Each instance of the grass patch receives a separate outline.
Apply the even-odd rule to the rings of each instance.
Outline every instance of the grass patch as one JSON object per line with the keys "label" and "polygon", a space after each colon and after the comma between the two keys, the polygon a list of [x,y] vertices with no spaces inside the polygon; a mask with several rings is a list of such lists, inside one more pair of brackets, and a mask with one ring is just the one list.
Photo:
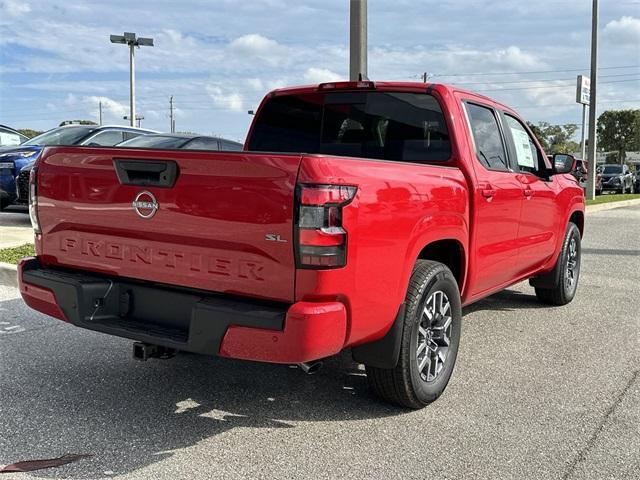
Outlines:
{"label": "grass patch", "polygon": [[0,262],[12,264],[17,264],[20,259],[27,256],[31,256],[35,255],[34,244],[26,244],[21,246],[9,248],[0,249]]}
{"label": "grass patch", "polygon": [[613,202],[636,199],[640,199],[640,194],[601,194],[594,199],[586,201],[586,205],[594,205]]}

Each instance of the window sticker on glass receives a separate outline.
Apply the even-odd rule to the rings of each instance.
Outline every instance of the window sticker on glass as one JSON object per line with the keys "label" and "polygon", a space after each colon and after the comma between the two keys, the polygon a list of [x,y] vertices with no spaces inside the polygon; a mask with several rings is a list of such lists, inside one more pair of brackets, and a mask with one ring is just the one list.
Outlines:
{"label": "window sticker on glass", "polygon": [[535,168],[535,163],[533,153],[531,148],[530,141],[528,134],[521,129],[511,128],[511,131],[515,145],[518,162],[519,166]]}

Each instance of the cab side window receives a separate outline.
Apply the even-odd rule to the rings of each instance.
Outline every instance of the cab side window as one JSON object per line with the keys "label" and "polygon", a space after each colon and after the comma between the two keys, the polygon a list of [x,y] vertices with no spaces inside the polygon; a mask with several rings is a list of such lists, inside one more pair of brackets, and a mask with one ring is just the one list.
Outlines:
{"label": "cab side window", "polygon": [[474,140],[477,157],[481,164],[490,170],[509,171],[508,162],[504,144],[496,116],[492,109],[471,103],[466,103],[466,108]]}
{"label": "cab side window", "polygon": [[534,141],[526,129],[520,121],[505,113],[506,126],[511,136],[519,170],[523,172],[527,172],[538,175],[545,170],[545,166],[542,154],[538,149]]}

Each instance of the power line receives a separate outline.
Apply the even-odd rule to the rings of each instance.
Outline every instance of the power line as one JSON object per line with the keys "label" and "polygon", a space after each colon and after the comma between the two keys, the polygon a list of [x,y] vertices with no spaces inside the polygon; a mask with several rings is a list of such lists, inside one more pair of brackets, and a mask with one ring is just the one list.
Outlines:
{"label": "power line", "polygon": [[[487,89],[483,89],[473,90],[476,92],[496,92],[511,91],[522,90],[539,89],[562,88],[571,86],[575,87],[575,82],[570,84],[555,85],[539,86],[523,87],[507,88]],[[609,84],[629,82],[639,82],[640,84],[640,79],[628,79],[624,80],[617,80],[605,82],[599,82],[602,84]]]}
{"label": "power line", "polygon": [[[508,84],[537,83],[543,82],[558,81],[574,81],[575,83],[575,78],[557,78],[553,79],[546,79],[526,80],[500,81],[492,81],[490,80],[482,82],[469,82],[451,83],[451,85],[485,85]],[[640,73],[632,73],[617,74],[607,75],[600,75],[599,78],[610,78],[615,77],[634,76]]]}
{"label": "power line", "polygon": [[[581,72],[590,69],[586,68],[580,68],[578,69],[546,70],[544,71],[522,71],[500,72],[474,72],[462,73],[440,74],[433,74],[434,77],[445,77],[468,76],[477,76],[500,75],[511,75],[534,74],[552,73],[573,72]],[[602,67],[597,70],[625,69],[628,68],[640,68],[640,65],[634,65]]]}

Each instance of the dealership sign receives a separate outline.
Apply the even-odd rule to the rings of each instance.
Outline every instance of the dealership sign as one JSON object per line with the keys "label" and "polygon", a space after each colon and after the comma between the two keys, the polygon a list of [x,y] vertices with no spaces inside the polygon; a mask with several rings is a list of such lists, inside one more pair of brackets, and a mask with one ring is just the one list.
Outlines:
{"label": "dealership sign", "polygon": [[586,105],[590,104],[590,79],[586,76],[580,74],[577,78],[576,102]]}

